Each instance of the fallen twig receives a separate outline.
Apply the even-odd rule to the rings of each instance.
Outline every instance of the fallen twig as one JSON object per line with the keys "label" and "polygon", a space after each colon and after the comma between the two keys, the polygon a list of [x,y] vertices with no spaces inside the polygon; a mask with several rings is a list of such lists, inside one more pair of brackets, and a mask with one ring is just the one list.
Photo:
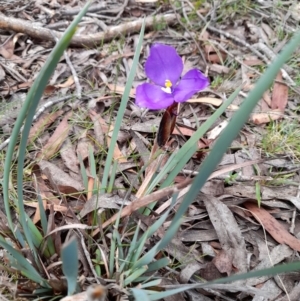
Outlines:
{"label": "fallen twig", "polygon": [[[110,27],[105,31],[93,34],[77,35],[75,34],[71,42],[71,46],[82,47],[94,47],[105,41],[111,40],[120,36],[139,31],[142,25],[144,20],[142,18],[137,20],[128,22],[117,26]],[[33,23],[19,19],[11,17],[7,17],[0,13],[0,29],[11,30],[15,32],[22,33],[26,34],[32,37],[45,40],[49,40],[55,42],[55,37],[60,38],[64,34],[57,31],[53,31],[49,29]],[[150,16],[145,18],[145,25],[147,29],[152,28],[159,22],[163,22],[169,25],[176,21],[176,14],[161,14],[156,16]]]}

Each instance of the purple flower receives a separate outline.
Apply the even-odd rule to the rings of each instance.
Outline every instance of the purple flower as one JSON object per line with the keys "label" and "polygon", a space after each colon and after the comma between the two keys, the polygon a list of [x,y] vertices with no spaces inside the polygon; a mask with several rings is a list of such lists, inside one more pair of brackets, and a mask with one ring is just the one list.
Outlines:
{"label": "purple flower", "polygon": [[208,78],[203,75],[198,69],[194,69],[190,70],[180,79],[183,69],[183,63],[181,58],[173,47],[161,44],[156,44],[151,47],[149,56],[145,64],[145,70],[147,77],[155,84],[149,83],[143,83],[136,88],[136,104],[141,107],[156,110],[166,108],[173,104],[175,102],[184,102],[188,100],[196,93],[206,88],[209,84]]}

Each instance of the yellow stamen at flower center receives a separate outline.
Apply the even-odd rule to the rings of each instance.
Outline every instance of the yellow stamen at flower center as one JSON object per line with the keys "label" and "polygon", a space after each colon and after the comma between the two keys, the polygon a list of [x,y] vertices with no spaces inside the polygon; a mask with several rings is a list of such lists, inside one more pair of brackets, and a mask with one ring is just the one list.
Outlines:
{"label": "yellow stamen at flower center", "polygon": [[160,88],[165,92],[169,94],[173,93],[172,92],[171,87],[172,87],[172,83],[171,81],[167,79],[165,82],[165,87]]}
{"label": "yellow stamen at flower center", "polygon": [[171,81],[167,79],[165,82],[165,87],[167,88],[171,88],[172,86],[172,85]]}

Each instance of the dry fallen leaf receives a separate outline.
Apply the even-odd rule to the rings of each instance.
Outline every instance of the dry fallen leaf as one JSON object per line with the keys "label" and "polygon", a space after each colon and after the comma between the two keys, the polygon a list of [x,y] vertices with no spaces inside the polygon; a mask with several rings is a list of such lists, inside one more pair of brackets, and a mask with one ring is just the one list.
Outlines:
{"label": "dry fallen leaf", "polygon": [[47,85],[46,88],[45,88],[43,93],[45,94],[43,95],[51,95],[55,92],[56,88],[55,86],[51,85]]}
{"label": "dry fallen leaf", "polygon": [[[254,269],[255,270],[260,270],[271,267],[278,264],[293,255],[293,251],[291,248],[286,245],[278,245],[273,248],[273,249],[268,251],[267,255],[260,261]],[[246,285],[257,285],[261,283],[263,283],[273,277],[270,275],[266,276],[262,276],[248,279],[245,282]],[[264,244],[269,246],[269,242],[264,241]]]}
{"label": "dry fallen leaf", "polygon": [[232,268],[233,255],[232,252],[227,252],[223,250],[221,250],[214,258],[212,261],[220,273],[225,273],[229,276],[231,274]]}
{"label": "dry fallen leaf", "polygon": [[36,137],[46,128],[50,125],[60,116],[65,112],[63,110],[59,110],[50,114],[46,113],[39,117],[38,121],[34,123],[30,130],[29,136],[28,140],[32,142],[34,139]]}
{"label": "dry fallen leaf", "polygon": [[[266,104],[266,105],[265,107],[269,109],[270,107],[271,109],[272,100],[268,89],[267,91],[265,91],[263,95],[263,99]],[[264,109],[263,107],[262,109]]]}
{"label": "dry fallen leaf", "polygon": [[163,115],[157,132],[156,139],[157,143],[159,147],[164,147],[168,140],[169,140],[170,136],[173,132],[176,123],[178,108],[178,103],[175,102],[166,109]]}
{"label": "dry fallen leaf", "polygon": [[[55,165],[47,161],[43,160],[41,160],[38,164],[43,174],[49,173],[52,176],[55,186],[56,184],[60,192],[65,193],[74,193],[79,192],[84,190],[84,188],[83,184],[70,177],[70,176],[58,167]],[[54,189],[57,187],[53,187]]]}
{"label": "dry fallen leaf", "polygon": [[227,54],[221,50],[216,48],[217,47],[213,46],[209,40],[210,38],[210,34],[207,32],[209,31],[203,31],[201,35],[202,40],[207,43],[204,44],[204,51],[206,58],[209,62],[217,64],[218,63],[223,63],[227,56]]}
{"label": "dry fallen leaf", "polygon": [[225,128],[227,126],[228,122],[229,121],[225,120],[222,122],[217,126],[207,133],[207,139],[211,140],[215,140]]}
{"label": "dry fallen leaf", "polygon": [[[70,210],[67,207],[59,205],[54,205],[46,204],[44,201],[43,204],[45,210],[47,209],[49,210],[51,205],[52,206],[53,206],[55,212],[67,213]],[[34,208],[38,209],[37,210],[36,212],[40,211],[39,210],[39,206],[37,202],[25,202],[24,204],[29,207]],[[80,210],[81,208],[81,206],[79,206],[76,208],[73,207],[73,209]],[[37,223],[35,222],[40,221],[38,220],[34,222]],[[71,214],[70,216],[72,216]]]}
{"label": "dry fallen leaf", "polygon": [[80,170],[79,166],[80,164],[77,156],[75,150],[75,146],[74,146],[69,138],[67,138],[64,142],[60,150],[60,155],[63,161],[65,166],[72,172],[75,174],[81,175],[80,174]]}
{"label": "dry fallen leaf", "polygon": [[282,118],[284,114],[283,113],[280,109],[275,109],[277,110],[273,110],[266,113],[256,113],[251,116],[251,121],[255,124],[263,124],[268,123],[271,121],[277,120]]}
{"label": "dry fallen leaf", "polygon": [[[123,95],[125,90],[125,86],[117,86],[113,84],[107,84],[107,87],[114,93],[121,95]],[[129,95],[130,97],[134,98],[135,96],[135,89],[131,89]]]}
{"label": "dry fallen leaf", "polygon": [[222,65],[216,64],[211,64],[210,69],[211,72],[215,72],[219,74],[228,74],[230,72],[230,68],[227,67]]}
{"label": "dry fallen leaf", "polygon": [[6,90],[13,91],[15,92],[16,91],[23,90],[27,88],[31,87],[32,83],[33,82],[30,81],[26,82],[20,83],[11,87],[5,87],[2,89]]}
{"label": "dry fallen leaf", "polygon": [[[211,221],[217,233],[223,251],[227,253],[223,258],[229,259],[232,258],[231,266],[233,265],[237,268],[239,272],[247,272],[247,260],[246,247],[244,239],[240,229],[232,213],[228,207],[215,197],[203,195],[203,200],[205,205]],[[227,263],[223,270],[224,270],[228,273],[230,272],[228,267],[231,263]]]}
{"label": "dry fallen leaf", "polygon": [[[210,97],[203,97],[201,98],[197,98],[188,100],[187,102],[192,103],[199,103],[210,104],[217,107],[221,106],[223,102],[223,100],[221,99]],[[228,110],[237,110],[240,108],[236,105],[234,105],[232,104],[227,107]]]}
{"label": "dry fallen leaf", "polygon": [[22,59],[14,54],[15,46],[16,43],[19,37],[25,35],[21,33],[19,33],[15,35],[11,35],[0,47],[0,54],[6,59],[17,61],[22,61]]}
{"label": "dry fallen leaf", "polygon": [[188,137],[192,136],[195,132],[195,130],[189,128],[178,126],[179,127],[175,127],[173,131],[173,134],[179,135],[190,136]]}
{"label": "dry fallen leaf", "polygon": [[74,80],[73,76],[69,76],[68,78],[64,83],[55,85],[55,87],[64,88],[70,87],[70,86],[74,84]]}
{"label": "dry fallen leaf", "polygon": [[282,244],[286,244],[296,251],[300,251],[300,240],[290,234],[270,213],[263,208],[261,207],[259,208],[256,204],[249,202],[245,202],[244,205],[252,214],[257,221],[262,224],[262,225],[271,236],[278,242]]}
{"label": "dry fallen leaf", "polygon": [[63,143],[68,136],[70,127],[68,123],[68,120],[72,114],[71,110],[63,119],[57,127],[45,146],[42,148],[41,152],[39,152],[38,156],[39,158],[48,159],[54,155],[60,148]]}
{"label": "dry fallen leaf", "polygon": [[76,151],[78,157],[80,157],[83,162],[87,161],[89,157],[90,152],[91,150],[93,154],[94,152],[94,146],[91,142],[89,138],[87,136],[87,131],[83,131],[82,135],[78,141]]}
{"label": "dry fallen leaf", "polygon": [[277,82],[278,81],[282,81],[282,75],[281,70],[277,75],[276,80],[277,80],[274,84],[272,96],[271,110],[277,110],[277,109],[283,112],[284,112],[285,109],[288,101],[288,86],[284,84]]}
{"label": "dry fallen leaf", "polygon": [[264,65],[264,62],[261,60],[254,58],[251,59],[250,57],[249,59],[245,59],[243,62],[245,65],[250,66],[259,66]]}

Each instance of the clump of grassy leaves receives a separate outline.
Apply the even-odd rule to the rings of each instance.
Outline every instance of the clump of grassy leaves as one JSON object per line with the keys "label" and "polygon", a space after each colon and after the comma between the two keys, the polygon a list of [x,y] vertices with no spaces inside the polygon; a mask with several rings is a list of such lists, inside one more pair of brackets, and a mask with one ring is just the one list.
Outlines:
{"label": "clump of grassy leaves", "polygon": [[[170,211],[177,200],[178,193],[173,194],[171,207],[151,226],[143,234],[139,225],[135,225],[133,234],[125,239],[118,231],[121,218],[118,218],[111,233],[110,250],[106,259],[103,253],[94,251],[90,258],[95,258],[94,263],[97,276],[101,274],[101,264],[105,263],[106,277],[114,279],[125,294],[134,296],[135,300],[158,300],[189,289],[209,286],[210,283],[198,283],[191,285],[183,285],[178,288],[161,292],[154,291],[149,288],[160,284],[161,279],[153,277],[158,270],[171,264],[169,259],[164,257],[157,260],[155,256],[167,246],[175,235],[188,208],[195,198],[240,130],[248,119],[249,115],[264,92],[272,83],[274,76],[300,43],[300,32],[290,42],[259,80],[256,85],[227,126],[209,154],[204,161],[190,189],[184,198],[163,238],[151,247],[146,248],[146,242],[159,228],[166,220]],[[47,217],[40,197],[37,198],[41,215],[41,229],[37,228],[26,214],[23,201],[23,170],[27,139],[33,116],[42,93],[63,52],[69,43],[77,23],[87,10],[87,5],[72,24],[55,48],[41,71],[28,95],[22,110],[17,120],[7,152],[4,170],[3,189],[5,206],[8,222],[8,229],[1,229],[0,246],[5,249],[10,266],[17,272],[38,285],[35,291],[36,296],[46,295],[51,296],[53,288],[49,277],[43,268],[42,260],[46,260],[56,253],[53,242],[47,235]],[[160,189],[172,185],[174,179],[197,149],[197,142],[237,95],[238,89],[229,98],[195,133],[183,146],[178,152],[172,154],[162,170],[152,180],[146,194],[152,193],[159,185]],[[144,30],[143,26],[134,57],[132,66],[116,118],[99,191],[102,195],[111,191],[111,166],[114,166],[113,157],[113,152],[129,97],[129,93],[139,59]],[[72,294],[78,290],[78,251],[75,239],[70,239],[65,244],[61,252],[62,268],[68,284],[68,295]],[[296,262],[260,271],[256,271],[213,281],[213,283],[223,283],[266,275],[274,275],[278,273],[300,269],[300,263]],[[18,152],[17,196],[11,193],[10,186],[11,180],[10,176],[11,164],[20,129],[24,122],[24,127]],[[21,220],[17,226],[12,223],[9,200],[12,200]],[[27,256],[16,250],[16,246],[27,250]],[[96,176],[95,167],[91,172]],[[91,162],[94,162],[91,152]]]}
{"label": "clump of grassy leaves", "polygon": [[299,142],[300,138],[300,131],[298,121],[294,120],[285,120],[281,121],[271,121],[267,127],[266,126],[266,131],[262,138],[261,145],[262,150],[268,155],[271,156],[277,155],[279,154],[291,156],[294,160],[299,161],[300,159],[300,146]]}

